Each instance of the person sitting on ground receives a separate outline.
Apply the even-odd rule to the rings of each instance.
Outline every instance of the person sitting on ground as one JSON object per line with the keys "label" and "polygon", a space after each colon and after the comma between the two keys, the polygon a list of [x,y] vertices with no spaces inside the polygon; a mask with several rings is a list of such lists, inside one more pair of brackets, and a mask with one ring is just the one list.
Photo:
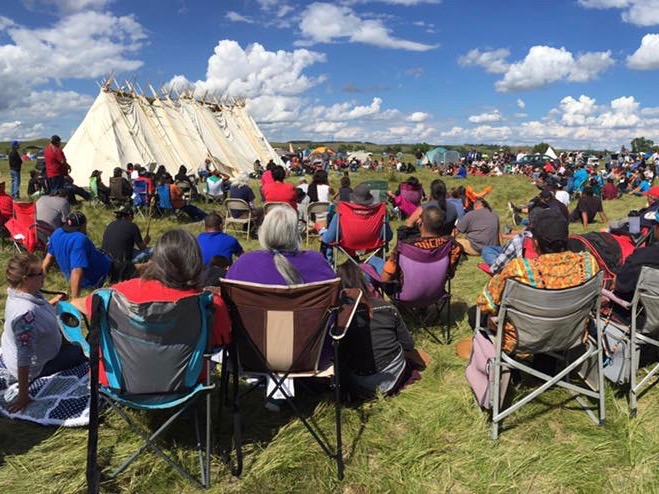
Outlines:
{"label": "person sitting on ground", "polygon": [[4,330],[2,336],[2,357],[11,377],[17,381],[18,392],[15,398],[9,402],[8,410],[13,413],[23,410],[30,402],[29,385],[36,378],[50,375],[77,366],[85,361],[85,357],[80,347],[67,342],[60,333],[55,304],[66,298],[64,294],[58,295],[47,301],[40,292],[44,282],[44,275],[40,259],[32,253],[20,253],[11,258],[6,268],[7,294],[4,316]]}
{"label": "person sitting on ground", "polygon": [[102,202],[103,204],[108,205],[110,196],[110,188],[102,182],[102,171],[98,170],[94,170],[90,177],[90,188],[93,180],[95,182],[96,192],[98,200]]}
{"label": "person sitting on ground", "polygon": [[[536,288],[553,289],[562,289],[580,285],[593,277],[599,272],[600,268],[595,258],[588,251],[572,252],[567,250],[568,230],[568,223],[560,213],[553,209],[548,208],[541,211],[532,227],[533,240],[539,256],[533,259],[517,258],[509,262],[500,273],[494,275],[477,299],[477,305],[481,308],[483,319],[479,323],[481,327],[487,327],[487,316],[495,316],[499,309],[507,279],[512,279]],[[506,324],[503,337],[503,347],[506,352],[512,351],[516,344],[516,334],[512,325]],[[475,327],[476,306],[469,309],[470,324]]]}
{"label": "person sitting on ground", "polygon": [[220,256],[228,260],[230,266],[234,257],[238,257],[244,253],[243,249],[238,240],[234,237],[223,232],[223,220],[221,216],[215,212],[210,212],[204,219],[204,225],[205,231],[199,234],[197,239],[201,252],[204,264],[208,265],[214,256]]}
{"label": "person sitting on ground", "polygon": [[453,205],[456,211],[457,215],[457,219],[462,218],[466,212],[464,206],[464,199],[465,189],[463,186],[459,186],[452,189],[450,195],[446,200],[448,204],[449,203]]}
{"label": "person sitting on ground", "polygon": [[350,260],[338,266],[337,274],[341,279],[343,288],[358,288],[363,292],[363,298],[356,311],[349,329],[343,342],[345,349],[344,355],[350,390],[359,398],[372,398],[378,393],[393,395],[409,384],[419,380],[421,376],[416,369],[424,368],[428,359],[415,350],[414,341],[396,307],[386,301],[376,297],[371,297],[361,272]]}
{"label": "person sitting on ground", "polygon": [[113,176],[109,180],[109,187],[110,191],[109,198],[119,204],[126,204],[130,203],[133,192],[132,185],[123,175],[123,170],[119,167],[115,167],[113,171]]}
{"label": "person sitting on ground", "polygon": [[[463,248],[452,236],[442,235],[444,220],[444,211],[434,205],[424,209],[419,222],[420,235],[415,237],[398,240],[401,242],[409,243],[421,249],[430,250],[440,247],[448,242],[452,244],[450,254],[449,275],[452,279],[463,252]],[[378,257],[371,258],[369,262],[379,273],[383,282],[389,282],[394,281],[403,282],[398,265],[398,255],[395,248],[385,261]]]}
{"label": "person sitting on ground", "polygon": [[86,234],[87,220],[84,214],[78,210],[68,215],[63,226],[59,228],[51,235],[46,255],[43,261],[43,271],[47,273],[52,263],[56,261],[62,273],[69,282],[71,297],[78,297],[82,288],[95,288],[102,285],[107,276],[112,272],[112,262],[109,256],[98,250]]}
{"label": "person sitting on ground", "polygon": [[[204,266],[198,244],[191,233],[181,229],[176,229],[165,232],[155,245],[151,259],[139,278],[134,278],[115,284],[111,288],[122,294],[130,303],[139,304],[156,301],[163,302],[176,302],[184,298],[200,293],[204,285]],[[227,307],[218,294],[213,296],[213,311],[210,335],[210,343],[213,348],[229,343],[231,339],[230,329],[231,323]],[[73,305],[87,315],[91,316],[92,295],[72,300]]]}
{"label": "person sitting on ground", "polygon": [[640,179],[638,182],[638,184],[629,192],[637,196],[641,196],[650,189],[651,185],[651,180],[650,180],[642,175],[640,175]]}
{"label": "person sitting on ground", "polygon": [[619,191],[614,182],[614,178],[608,178],[603,188],[602,193],[602,200],[611,200],[619,198]]}
{"label": "person sitting on ground", "polygon": [[297,210],[297,195],[293,185],[284,181],[286,176],[286,173],[284,167],[280,165],[276,165],[272,171],[273,182],[264,185],[262,191],[265,202],[283,202],[289,204],[293,209]]}
{"label": "person sitting on ground", "polygon": [[43,194],[45,189],[44,185],[44,181],[37,170],[30,170],[29,174],[30,178],[27,185],[27,192],[28,196],[34,199],[38,197]]}
{"label": "person sitting on ground", "polygon": [[395,193],[387,191],[387,194],[405,218],[414,213],[425,197],[425,193],[422,185],[416,177],[410,176],[406,181],[401,183]]}
{"label": "person sitting on ground", "polygon": [[488,203],[483,198],[477,198],[474,202],[474,206],[472,210],[466,213],[456,224],[456,230],[460,235],[456,235],[456,241],[462,245],[466,254],[479,257],[484,246],[496,246],[500,245],[500,224],[498,215],[492,211]]}
{"label": "person sitting on ground", "polygon": [[[513,220],[514,224],[518,225],[520,224],[525,225],[530,223],[533,216],[543,209],[550,208],[554,209],[561,213],[566,219],[569,219],[569,212],[566,205],[555,197],[553,191],[553,187],[550,185],[546,185],[544,189],[528,203],[526,207],[521,208],[516,206],[511,202],[508,203],[509,208],[513,214]],[[522,217],[520,213],[524,213],[528,214],[528,220],[525,221]]]}
{"label": "person sitting on ground", "polygon": [[585,186],[575,209],[570,215],[570,222],[576,222],[581,221],[584,228],[595,221],[595,218],[598,213],[602,222],[607,222],[607,218],[604,212],[601,197],[597,196],[594,196],[593,191],[589,186]]}
{"label": "person sitting on ground", "polygon": [[338,193],[332,198],[335,202],[338,198],[338,201],[343,201],[350,202],[350,196],[353,191],[351,187],[351,182],[349,176],[345,175],[340,179],[340,187]]}
{"label": "person sitting on ground", "polygon": [[417,223],[424,209],[431,206],[437,206],[445,212],[444,220],[445,224],[441,235],[451,235],[458,216],[454,205],[446,201],[447,190],[445,183],[440,179],[436,179],[431,182],[430,191],[430,200],[418,207],[408,218],[405,222],[405,226],[409,229],[417,229]]}
{"label": "person sitting on ground", "polygon": [[290,208],[283,206],[276,206],[265,217],[258,233],[259,242],[263,250],[252,251],[241,255],[233,264],[227,273],[227,279],[232,279],[257,283],[280,285],[288,285],[321,281],[336,278],[335,274],[326,260],[320,253],[308,250],[303,252],[300,248],[300,238],[297,225],[298,221],[297,213]]}
{"label": "person sitting on ground", "polygon": [[170,179],[168,184],[170,195],[170,201],[174,210],[180,210],[185,213],[194,221],[200,221],[204,219],[206,215],[206,212],[195,206],[187,202],[183,195],[183,191]]}
{"label": "person sitting on ground", "polygon": [[[127,205],[115,211],[115,220],[108,225],[104,231],[102,243],[102,250],[109,255],[117,263],[122,263],[127,265],[147,262],[152,250],[147,247],[151,240],[148,234],[143,238],[139,228],[134,222],[134,212],[132,208]],[[124,273],[124,277],[132,277],[133,273]],[[134,250],[136,245],[139,251]]]}

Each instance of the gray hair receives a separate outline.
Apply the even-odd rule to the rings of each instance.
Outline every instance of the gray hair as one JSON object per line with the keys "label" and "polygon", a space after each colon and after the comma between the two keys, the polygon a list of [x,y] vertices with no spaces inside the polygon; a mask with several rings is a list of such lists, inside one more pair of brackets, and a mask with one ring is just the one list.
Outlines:
{"label": "gray hair", "polygon": [[292,207],[286,206],[277,206],[268,212],[259,230],[258,234],[259,242],[262,248],[274,253],[274,260],[275,266],[280,274],[289,285],[303,283],[302,276],[298,271],[281,252],[298,252],[300,249],[300,239],[297,227],[298,219],[296,211]]}
{"label": "gray hair", "polygon": [[248,174],[244,173],[242,173],[230,180],[232,185],[243,186],[250,186],[250,182]]}

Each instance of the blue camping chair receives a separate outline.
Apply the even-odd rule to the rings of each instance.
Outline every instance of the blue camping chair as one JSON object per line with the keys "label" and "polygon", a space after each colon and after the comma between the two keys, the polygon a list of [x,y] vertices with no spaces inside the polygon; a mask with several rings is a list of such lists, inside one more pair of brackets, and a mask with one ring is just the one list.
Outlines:
{"label": "blue camping chair", "polygon": [[[132,305],[122,294],[111,289],[99,289],[93,293],[91,322],[89,326],[89,345],[83,344],[90,359],[91,374],[89,434],[88,439],[87,478],[89,492],[98,492],[100,477],[97,462],[99,415],[99,401],[106,403],[124,419],[132,431],[144,438],[144,445],[118,467],[109,477],[114,477],[123,471],[144,451],[149,449],[190,481],[205,488],[210,487],[211,429],[211,393],[215,387],[210,381],[211,367],[209,342],[212,308],[212,294],[206,292],[180,299],[176,302],[151,302]],[[155,441],[172,423],[186,411],[192,411],[201,472],[200,479],[196,478],[161,449]],[[69,303],[61,303],[57,308],[63,334],[69,341],[82,342],[81,321],[86,318]],[[153,433],[144,431],[136,425],[124,411],[124,407],[146,411],[169,410],[174,413]],[[205,437],[201,439],[198,415],[199,408],[205,408]],[[106,376],[99,382],[99,360],[103,365]],[[199,382],[205,368],[205,381]]]}
{"label": "blue camping chair", "polygon": [[174,208],[171,202],[170,190],[168,185],[160,185],[156,187],[156,194],[158,197],[158,210],[161,215],[174,213]]}
{"label": "blue camping chair", "polygon": [[144,180],[138,180],[133,181],[133,188],[134,194],[133,203],[136,210],[142,217],[145,217],[144,210],[146,209],[148,210],[150,199],[148,192],[148,183]]}

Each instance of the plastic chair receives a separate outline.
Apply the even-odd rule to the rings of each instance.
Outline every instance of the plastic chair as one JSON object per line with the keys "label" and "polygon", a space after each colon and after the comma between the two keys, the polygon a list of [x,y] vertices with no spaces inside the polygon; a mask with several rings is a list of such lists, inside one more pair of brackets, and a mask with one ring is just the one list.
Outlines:
{"label": "plastic chair", "polygon": [[[346,290],[347,298],[341,298],[340,280],[336,279],[308,284],[288,286],[267,285],[223,279],[221,283],[222,296],[228,305],[232,316],[235,353],[231,358],[238,361],[241,372],[266,374],[275,384],[268,398],[279,390],[289,405],[328,457],[335,460],[339,479],[343,478],[344,469],[342,443],[339,354],[341,340],[345,335],[362,296],[361,290]],[[284,385],[286,378],[302,379],[319,377],[330,378],[334,387],[336,446],[332,447],[326,437],[299,408]],[[333,351],[333,363],[321,358],[326,339],[331,339]],[[223,362],[223,383],[227,380],[226,367]]]}
{"label": "plastic chair", "polygon": [[381,203],[370,206],[364,206],[353,203],[341,201],[337,206],[337,226],[335,242],[331,246],[334,250],[334,268],[336,269],[338,261],[338,251],[343,252],[351,260],[357,264],[354,257],[363,254],[367,255],[366,261],[379,252],[386,250],[386,225],[387,217],[385,204]]}
{"label": "plastic chair", "polygon": [[[596,424],[603,425],[605,418],[605,405],[602,351],[602,333],[600,320],[600,306],[603,275],[601,270],[596,276],[578,286],[557,290],[535,288],[512,279],[507,280],[496,320],[497,328],[494,345],[494,358],[489,362],[490,372],[490,399],[488,405],[492,407],[492,439],[497,439],[501,421],[518,410],[553,386],[558,386],[569,390]],[[502,374],[513,368],[543,381],[542,385],[507,407],[503,406]],[[565,365],[553,376],[534,369],[525,363],[516,359],[514,355],[519,354],[547,354],[563,361]],[[507,322],[514,326],[518,344],[512,352],[506,352],[503,348],[503,337]],[[593,389],[570,383],[570,373],[577,372]],[[597,400],[597,416],[583,399],[582,395]],[[588,321],[592,318],[595,323],[595,334],[585,335]],[[488,332],[488,330],[477,326],[474,333],[475,339],[479,331]],[[481,313],[478,308],[475,321],[480,321]]]}
{"label": "plastic chair", "polygon": [[143,218],[145,217],[144,208],[148,210],[151,198],[151,195],[149,194],[147,181],[138,179],[133,182],[133,193],[134,191],[133,202],[134,208]]}
{"label": "plastic chair", "polygon": [[[190,481],[203,487],[210,487],[211,429],[211,393],[214,388],[210,381],[210,360],[209,335],[212,313],[212,294],[207,292],[183,298],[175,302],[151,302],[143,304],[131,304],[119,293],[110,289],[101,289],[94,292],[92,302],[92,312],[87,351],[90,355],[91,387],[87,461],[87,479],[89,492],[98,492],[100,477],[97,464],[99,415],[99,400],[105,402],[145,441],[144,445],[122,463],[110,476],[114,477],[122,472],[145,450],[150,450]],[[201,474],[199,479],[195,478],[180,464],[167,455],[155,441],[179,417],[187,410],[192,410]],[[124,411],[124,407],[143,411],[168,410],[173,413],[154,433],[146,432],[136,425]],[[69,304],[65,304],[57,311],[67,340],[78,342],[84,338],[80,331],[80,322],[85,317]],[[199,431],[198,408],[205,410],[205,428],[203,441]],[[199,382],[205,371],[205,380]]]}
{"label": "plastic chair", "polygon": [[[238,224],[242,226],[247,225],[246,230],[244,230],[246,237],[249,237],[252,218],[252,212],[248,203],[242,199],[232,198],[228,198],[223,202],[226,208],[226,212],[224,224],[225,230],[228,230],[229,225],[233,225]],[[241,214],[237,217],[233,216],[232,212],[237,212]],[[238,232],[235,228],[231,227],[234,232]]]}

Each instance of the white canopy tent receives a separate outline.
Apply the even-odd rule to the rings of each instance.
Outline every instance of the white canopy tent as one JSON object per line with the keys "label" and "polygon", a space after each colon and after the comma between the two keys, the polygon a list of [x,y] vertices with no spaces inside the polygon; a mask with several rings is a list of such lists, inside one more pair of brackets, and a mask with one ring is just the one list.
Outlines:
{"label": "white canopy tent", "polygon": [[553,159],[557,159],[558,156],[557,155],[553,148],[550,146],[549,146],[546,151],[545,154]]}
{"label": "white canopy tent", "polygon": [[271,159],[280,164],[280,159],[246,110],[244,102],[234,102],[230,104],[202,101],[184,95],[173,100],[168,96],[151,98],[139,94],[112,90],[106,82],[80,125],[65,146],[64,152],[71,167],[71,175],[78,184],[86,185],[93,170],[101,170],[107,178],[115,167],[125,168],[127,163],[146,165],[152,164],[163,165],[173,176],[183,164],[190,170],[195,170],[201,166],[206,158],[210,158],[218,169],[232,176],[245,172],[251,172],[256,158],[265,163]]}

